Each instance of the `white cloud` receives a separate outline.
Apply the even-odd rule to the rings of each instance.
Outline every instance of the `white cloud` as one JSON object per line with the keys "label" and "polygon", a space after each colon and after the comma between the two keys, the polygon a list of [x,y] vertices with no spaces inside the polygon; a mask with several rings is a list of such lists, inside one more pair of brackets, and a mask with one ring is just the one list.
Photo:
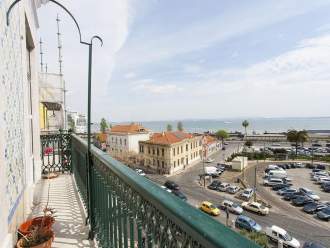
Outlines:
{"label": "white cloud", "polygon": [[179,87],[175,84],[156,84],[150,79],[143,79],[145,80],[140,80],[134,83],[134,85],[132,89],[135,91],[141,91],[154,94],[156,95],[163,94],[167,94],[172,93],[179,92],[183,90],[183,88]]}

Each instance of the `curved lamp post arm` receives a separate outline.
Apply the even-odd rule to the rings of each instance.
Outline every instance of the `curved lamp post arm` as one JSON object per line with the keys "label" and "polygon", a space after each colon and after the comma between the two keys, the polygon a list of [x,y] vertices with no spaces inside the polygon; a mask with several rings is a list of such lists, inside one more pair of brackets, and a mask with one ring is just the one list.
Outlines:
{"label": "curved lamp post arm", "polygon": [[96,35],[94,35],[91,39],[90,44],[93,44],[93,40],[96,39],[100,41],[101,47],[103,46],[103,41],[101,37]]}
{"label": "curved lamp post arm", "polygon": [[[60,3],[54,0],[47,0],[51,2],[52,2],[57,5],[61,7],[66,13],[70,15],[70,16],[74,22],[78,30],[79,35],[79,39],[80,43],[87,45],[89,45],[89,43],[82,41],[81,33],[80,28],[77,21],[76,20],[69,10],[64,6]],[[22,0],[15,0],[10,6],[6,14],[7,27],[8,25],[9,27],[9,17],[12,9],[17,3],[21,1]]]}

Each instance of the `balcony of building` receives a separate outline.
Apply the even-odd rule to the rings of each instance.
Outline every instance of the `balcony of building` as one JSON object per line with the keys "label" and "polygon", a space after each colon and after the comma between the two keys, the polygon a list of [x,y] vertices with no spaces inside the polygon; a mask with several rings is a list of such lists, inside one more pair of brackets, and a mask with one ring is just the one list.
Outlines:
{"label": "balcony of building", "polygon": [[[209,248],[218,247],[224,248],[259,247],[254,243],[248,240],[234,231],[208,216],[199,210],[176,198],[148,179],[139,175],[123,164],[115,160],[111,156],[92,146],[91,151],[91,167],[87,167],[87,143],[80,137],[66,133],[41,135],[43,173],[61,172],[58,178],[42,180],[38,186],[41,190],[36,192],[40,196],[39,203],[33,211],[33,215],[39,215],[46,200],[49,199],[49,205],[57,211],[54,225],[55,239],[52,247],[94,247],[94,243],[99,247],[201,247]],[[89,241],[87,237],[93,237],[93,241]]]}

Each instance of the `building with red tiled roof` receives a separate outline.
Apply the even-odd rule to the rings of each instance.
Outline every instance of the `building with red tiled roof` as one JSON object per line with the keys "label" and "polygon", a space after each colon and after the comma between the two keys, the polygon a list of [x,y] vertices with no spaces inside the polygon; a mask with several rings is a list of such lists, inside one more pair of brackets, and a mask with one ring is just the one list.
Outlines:
{"label": "building with red tiled roof", "polygon": [[107,141],[108,152],[113,156],[120,158],[128,155],[129,154],[139,154],[139,141],[149,140],[151,132],[147,129],[140,125],[135,123],[130,124],[118,125],[113,126],[108,132],[108,136]]}
{"label": "building with red tiled roof", "polygon": [[180,170],[184,169],[188,166],[200,160],[202,153],[202,136],[195,135],[188,133],[180,131],[169,132],[155,133],[151,136],[149,140],[139,142],[140,146],[140,150],[139,151],[142,158],[143,156],[143,165],[149,172],[150,170],[161,174],[172,174]]}
{"label": "building with red tiled roof", "polygon": [[209,135],[205,135],[204,137],[203,135],[203,153],[206,158],[213,154],[217,151],[220,150],[221,146],[221,145],[218,139],[214,137]]}

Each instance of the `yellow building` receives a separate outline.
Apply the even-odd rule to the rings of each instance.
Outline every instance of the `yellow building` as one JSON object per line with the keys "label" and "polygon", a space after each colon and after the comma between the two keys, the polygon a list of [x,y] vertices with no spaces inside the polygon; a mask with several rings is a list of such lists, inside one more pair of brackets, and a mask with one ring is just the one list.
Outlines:
{"label": "yellow building", "polygon": [[179,131],[174,132],[170,132],[154,133],[148,141],[139,141],[139,153],[142,157],[143,165],[148,171],[152,171],[161,174],[172,174],[176,172],[184,169],[188,166],[196,162],[200,161],[202,154],[202,136],[197,136],[192,134]]}

